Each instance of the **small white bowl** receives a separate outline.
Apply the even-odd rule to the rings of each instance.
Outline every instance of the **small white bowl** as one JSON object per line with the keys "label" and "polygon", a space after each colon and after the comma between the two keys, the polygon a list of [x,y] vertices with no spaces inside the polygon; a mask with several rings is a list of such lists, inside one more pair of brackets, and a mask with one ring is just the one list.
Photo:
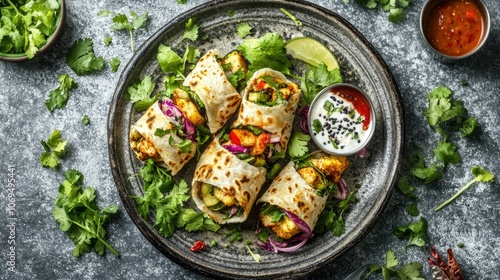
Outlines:
{"label": "small white bowl", "polygon": [[[335,155],[347,156],[355,154],[362,150],[369,142],[374,134],[375,126],[375,114],[371,99],[361,89],[353,85],[345,83],[341,83],[328,86],[319,92],[310,105],[308,116],[308,127],[314,143],[322,150],[327,153]],[[354,103],[350,102],[354,99]]]}

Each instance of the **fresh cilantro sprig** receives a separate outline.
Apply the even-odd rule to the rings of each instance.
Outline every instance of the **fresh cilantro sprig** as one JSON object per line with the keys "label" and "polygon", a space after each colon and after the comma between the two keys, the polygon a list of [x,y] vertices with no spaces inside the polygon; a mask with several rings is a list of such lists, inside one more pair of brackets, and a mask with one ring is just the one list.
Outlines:
{"label": "fresh cilantro sprig", "polygon": [[336,205],[329,203],[321,213],[315,228],[313,231],[320,234],[327,231],[331,231],[334,236],[340,236],[345,233],[345,222],[343,217],[344,213],[348,210],[351,205],[356,202],[356,190],[351,191],[346,199],[342,200]]}
{"label": "fresh cilantro sprig", "polygon": [[[379,7],[385,12],[389,12],[388,19],[390,22],[395,23],[402,21],[404,18],[405,14],[403,9],[407,7],[410,4],[411,0],[390,0],[392,1],[384,0],[358,0],[359,3],[367,8],[372,9]],[[345,3],[349,3],[349,0],[344,0]]]}
{"label": "fresh cilantro sprig", "polygon": [[79,257],[93,248],[99,255],[103,255],[107,247],[115,256],[119,257],[120,255],[116,250],[105,241],[106,232],[104,226],[111,221],[112,217],[118,212],[118,206],[114,205],[105,207],[102,211],[97,207],[95,189],[90,187],[83,188],[83,181],[84,177],[78,170],[67,170],[64,174],[65,179],[59,188],[58,196],[54,202],[55,206],[52,212],[53,217],[59,225],[62,231],[66,232],[75,245],[73,252],[74,257]]}
{"label": "fresh cilantro sprig", "polygon": [[248,22],[243,22],[239,23],[236,29],[237,29],[237,34],[239,38],[243,38],[242,39],[251,34],[252,27],[250,26]]}
{"label": "fresh cilantro sprig", "polygon": [[189,18],[187,22],[185,24],[185,28],[183,36],[181,40],[188,39],[194,42],[198,39],[199,35],[199,30],[201,26],[197,21],[197,18],[193,17],[191,18]]}
{"label": "fresh cilantro sprig", "polygon": [[117,72],[118,69],[121,63],[121,60],[119,58],[115,57],[114,57],[110,59],[109,63],[111,67],[111,71],[113,72]]}
{"label": "fresh cilantro sprig", "polygon": [[291,136],[290,139],[288,147],[288,155],[293,158],[296,158],[301,157],[308,153],[309,149],[308,148],[308,143],[311,138],[310,136],[303,133],[299,131],[294,131]]}
{"label": "fresh cilantro sprig", "polygon": [[123,30],[128,31],[130,39],[130,47],[132,52],[134,52],[134,44],[133,31],[138,29],[142,27],[147,23],[148,19],[148,11],[144,12],[140,17],[135,11],[130,11],[131,20],[126,15],[121,13],[115,13],[111,11],[107,10],[102,10],[98,12],[98,16],[113,16],[112,20],[113,22],[111,29],[116,31]]}
{"label": "fresh cilantro sprig", "polygon": [[285,47],[284,49],[285,44],[281,35],[276,33],[267,33],[260,38],[250,38],[245,40],[237,49],[241,51],[243,55],[249,62],[249,71],[255,71],[267,67],[281,72],[285,74],[290,74],[292,65],[286,54]]}
{"label": "fresh cilantro sprig", "polygon": [[152,80],[151,77],[146,75],[138,82],[127,89],[127,98],[130,102],[134,104],[134,108],[138,111],[143,111],[149,108],[158,98],[159,94],[151,96],[154,90],[156,85]]}
{"label": "fresh cilantro sprig", "polygon": [[453,128],[453,126],[458,127],[462,137],[470,136],[478,125],[477,119],[468,116],[468,112],[461,101],[453,99],[451,90],[444,86],[438,86],[429,93],[427,97],[428,101],[428,108],[424,111],[424,115],[427,119],[430,126],[447,138],[448,135],[444,127],[448,127]]}
{"label": "fresh cilantro sprig", "polygon": [[65,156],[66,152],[67,141],[62,138],[59,130],[54,130],[49,137],[47,141],[41,140],[41,143],[45,151],[41,155],[39,159],[43,167],[48,167],[53,169],[57,168],[60,164],[60,158],[63,158]]}
{"label": "fresh cilantro sprig", "polygon": [[464,186],[456,193],[450,198],[434,209],[434,211],[438,211],[440,210],[451,202],[459,196],[473,184],[477,182],[492,182],[494,179],[494,175],[487,170],[479,166],[474,166],[471,170],[472,174],[476,177]]}
{"label": "fresh cilantro sprig", "polygon": [[40,48],[46,44],[48,37],[56,30],[56,20],[60,12],[60,6],[58,1],[51,0],[29,1],[16,1],[6,0],[0,2],[1,15],[0,32],[0,52],[5,53],[20,54],[24,52],[29,59],[33,58]]}
{"label": "fresh cilantro sprig", "polygon": [[94,53],[92,40],[88,38],[83,39],[79,38],[81,39],[76,40],[69,49],[66,58],[66,62],[74,72],[78,75],[84,75],[92,73],[99,70],[103,69],[105,63],[103,57],[96,57]]}
{"label": "fresh cilantro sprig", "polygon": [[327,86],[332,84],[341,83],[343,79],[339,69],[338,68],[331,71],[330,72],[325,64],[321,64],[317,66],[319,67],[308,66],[308,70],[304,73],[301,79],[301,83],[300,87],[303,94],[300,102],[302,106],[303,105],[310,105],[314,98],[319,92],[322,89]]}
{"label": "fresh cilantro sprig", "polygon": [[399,261],[396,257],[394,251],[390,250],[386,252],[386,265],[370,264],[369,267],[369,272],[363,277],[366,278],[373,273],[378,272],[382,274],[384,280],[389,280],[394,278],[391,277],[396,277],[401,280],[423,280],[425,279],[421,272],[422,268],[422,264],[417,262],[413,262],[398,269]]}
{"label": "fresh cilantro sprig", "polygon": [[409,225],[405,226],[397,226],[392,232],[395,236],[400,237],[405,237],[409,238],[409,242],[404,246],[404,250],[405,254],[408,246],[415,246],[424,247],[428,239],[427,234],[427,223],[426,219],[422,217],[419,222],[410,223]]}
{"label": "fresh cilantro sprig", "polygon": [[184,207],[185,202],[190,198],[189,193],[189,187],[183,179],[179,184],[176,184],[172,176],[165,169],[155,165],[154,161],[150,159],[146,161],[146,163],[140,170],[140,174],[144,184],[144,196],[134,196],[140,215],[146,220],[150,215],[154,217],[154,225],[164,237],[171,237],[177,228],[183,228],[187,231],[194,231],[205,230],[216,231],[221,227],[203,213],[199,213],[190,208]]}
{"label": "fresh cilantro sprig", "polygon": [[65,74],[58,75],[59,87],[51,91],[48,98],[45,102],[47,109],[52,112],[55,108],[59,109],[63,108],[66,104],[69,96],[69,91],[73,89],[77,88],[77,84],[69,75]]}

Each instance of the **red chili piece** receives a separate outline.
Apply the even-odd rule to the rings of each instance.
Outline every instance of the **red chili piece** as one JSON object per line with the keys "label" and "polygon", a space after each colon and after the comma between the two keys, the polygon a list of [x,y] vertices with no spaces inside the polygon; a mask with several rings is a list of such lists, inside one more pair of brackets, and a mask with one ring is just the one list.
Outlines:
{"label": "red chili piece", "polygon": [[198,252],[204,250],[206,247],[205,243],[203,241],[199,240],[197,240],[191,248],[190,251],[194,252]]}

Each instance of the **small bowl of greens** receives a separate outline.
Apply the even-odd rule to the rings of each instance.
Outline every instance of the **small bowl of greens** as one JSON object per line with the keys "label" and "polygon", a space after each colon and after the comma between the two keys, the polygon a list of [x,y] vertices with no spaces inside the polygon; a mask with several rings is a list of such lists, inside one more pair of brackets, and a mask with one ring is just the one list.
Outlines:
{"label": "small bowl of greens", "polygon": [[62,32],[65,18],[65,0],[46,0],[36,1],[14,0],[2,0],[0,4],[0,60],[13,62],[29,60],[45,52],[53,46]]}

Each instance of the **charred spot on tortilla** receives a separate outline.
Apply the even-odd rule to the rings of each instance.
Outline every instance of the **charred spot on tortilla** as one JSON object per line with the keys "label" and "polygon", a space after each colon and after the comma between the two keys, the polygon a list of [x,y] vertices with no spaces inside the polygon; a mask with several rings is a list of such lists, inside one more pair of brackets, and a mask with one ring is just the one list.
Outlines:
{"label": "charred spot on tortilla", "polygon": [[291,181],[292,179],[290,176],[286,176],[285,179],[287,181]]}
{"label": "charred spot on tortilla", "polygon": [[274,118],[270,117],[269,116],[266,120],[267,124],[269,124],[269,125],[274,123]]}
{"label": "charred spot on tortilla", "polygon": [[[275,194],[277,192],[277,188],[272,188],[268,191],[272,194]],[[274,202],[272,200],[269,201]]]}
{"label": "charred spot on tortilla", "polygon": [[243,191],[243,192],[242,194],[245,199],[245,201],[249,201],[251,195],[250,194],[248,191]]}
{"label": "charred spot on tortilla", "polygon": [[301,209],[307,206],[306,205],[303,201],[298,201],[297,206],[302,212],[306,212],[306,209]]}
{"label": "charred spot on tortilla", "polygon": [[198,85],[198,80],[195,80],[193,79],[190,84],[190,86],[195,87]]}
{"label": "charred spot on tortilla", "polygon": [[239,188],[243,187],[242,186],[242,184],[240,180],[236,179],[235,182],[235,183],[238,187]]}
{"label": "charred spot on tortilla", "polygon": [[233,187],[235,186],[231,186],[229,189],[229,192],[227,194],[231,196],[234,196],[236,192],[235,188]]}
{"label": "charred spot on tortilla", "polygon": [[225,158],[224,165],[226,165],[226,166],[230,164],[231,160],[231,157],[230,156],[226,156]]}
{"label": "charred spot on tortilla", "polygon": [[290,193],[294,192],[293,191],[291,187],[292,186],[288,186],[288,188],[287,188],[289,192]]}
{"label": "charred spot on tortilla", "polygon": [[231,174],[232,173],[228,170],[227,172],[226,170],[225,176],[229,178]]}
{"label": "charred spot on tortilla", "polygon": [[294,185],[297,190],[299,188],[299,184],[297,183],[294,184]]}
{"label": "charred spot on tortilla", "polygon": [[214,181],[218,181],[220,179],[216,176],[214,176],[213,179]]}
{"label": "charred spot on tortilla", "polygon": [[[224,151],[222,150],[220,150],[216,152],[216,156],[218,157],[221,157],[223,155]],[[215,143],[214,141],[213,144]]]}
{"label": "charred spot on tortilla", "polygon": [[243,176],[241,180],[242,183],[244,184],[250,182],[250,178],[248,176],[244,175]]}

